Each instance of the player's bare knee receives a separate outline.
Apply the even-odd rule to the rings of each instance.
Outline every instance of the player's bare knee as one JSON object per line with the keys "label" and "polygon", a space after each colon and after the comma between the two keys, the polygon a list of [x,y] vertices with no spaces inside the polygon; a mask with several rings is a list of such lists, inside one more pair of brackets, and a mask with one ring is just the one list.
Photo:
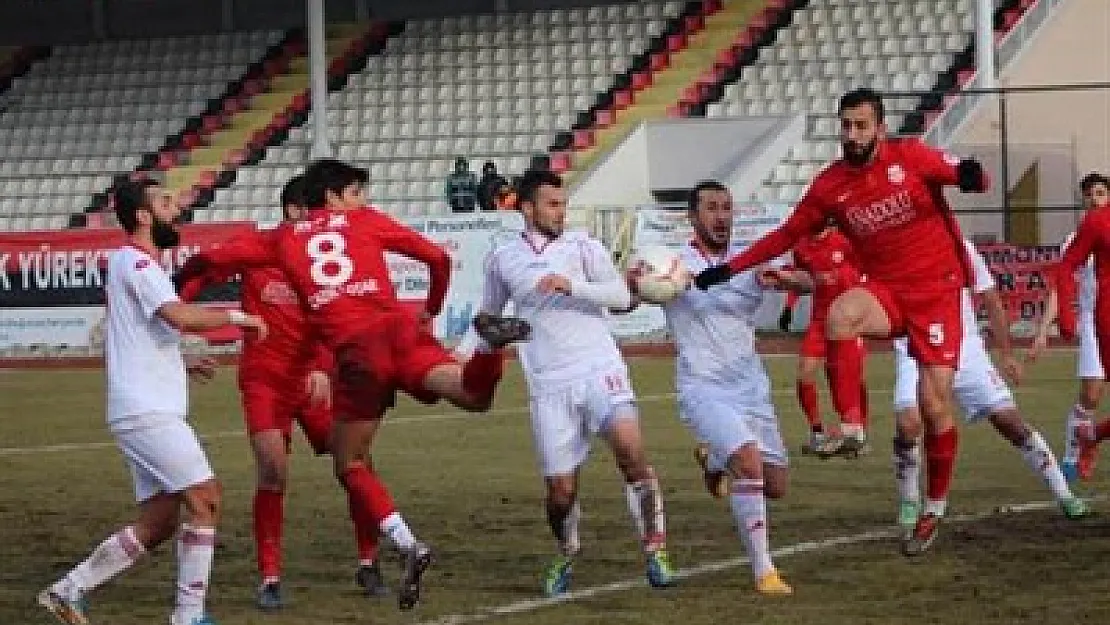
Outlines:
{"label": "player's bare knee", "polygon": [[1024,445],[1031,431],[1028,426],[1016,411],[1003,411],[994,413],[989,416],[989,420],[994,428],[1005,438],[1012,444],[1017,447]]}
{"label": "player's bare knee", "polygon": [[346,476],[350,471],[369,466],[363,458],[343,458],[335,457],[333,460],[333,473],[335,478],[342,484],[345,482]]}
{"label": "player's bare knee", "polygon": [[729,456],[728,467],[729,472],[734,479],[760,480],[764,478],[762,458],[757,446],[749,442]]}
{"label": "player's bare knee", "polygon": [[789,481],[787,467],[773,466],[765,466],[763,471],[765,484],[764,489],[764,494],[767,499],[778,499],[783,498],[787,494]]}
{"label": "player's bare knee", "polygon": [[286,459],[283,455],[280,459],[269,457],[264,459],[260,459],[258,466],[257,484],[258,488],[278,492],[284,492],[286,488],[288,468]]}
{"label": "player's bare knee", "polygon": [[222,492],[222,485],[214,479],[189,488],[184,493],[184,502],[190,523],[202,526],[214,526],[218,521],[221,508]]}
{"label": "player's bare knee", "polygon": [[1092,412],[1097,410],[1101,401],[1103,385],[1102,380],[1084,379],[1081,384],[1080,401],[1080,406],[1084,409]]}
{"label": "player's bare knee", "polygon": [[572,476],[556,476],[547,478],[547,499],[550,504],[558,506],[569,507],[574,503],[576,496],[576,490],[574,480]]}
{"label": "player's bare knee", "polygon": [[918,439],[923,434],[923,426],[921,415],[915,410],[910,409],[897,412],[895,416],[895,437],[900,440],[909,441]]}

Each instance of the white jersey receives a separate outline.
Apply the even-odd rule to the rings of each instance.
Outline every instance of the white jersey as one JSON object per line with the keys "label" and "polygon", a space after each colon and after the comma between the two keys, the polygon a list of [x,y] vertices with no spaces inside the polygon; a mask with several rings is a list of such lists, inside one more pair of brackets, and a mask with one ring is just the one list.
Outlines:
{"label": "white jersey", "polygon": [[[761,368],[755,350],[755,315],[764,300],[765,290],[757,283],[755,271],[745,271],[725,283],[704,291],[691,287],[663,308],[678,353],[677,384],[680,388],[701,383],[718,383],[730,385],[739,379],[752,375],[753,362]],[[694,274],[725,260],[708,258],[690,242],[681,251],[680,258],[686,269]],[[723,258],[729,258],[743,248],[734,245]]]}
{"label": "white jersey", "polygon": [[[961,316],[962,330],[961,353],[961,363],[966,361],[965,355],[986,350],[979,329],[977,315],[972,293],[979,294],[996,287],[996,283],[983,257],[966,237],[963,241],[971,266],[973,277],[972,289],[963,288],[961,296]],[[908,353],[908,338],[900,337],[893,341],[893,345],[896,350],[903,353]]]}
{"label": "white jersey", "polygon": [[[1079,322],[1093,322],[1096,291],[1096,285],[1094,261],[1091,257],[1077,272],[1079,280],[1078,307]],[[1076,233],[1072,232],[1062,244],[1061,253],[1065,251],[1074,239]]]}
{"label": "white jersey", "polygon": [[187,415],[187,382],[185,366],[180,347],[180,334],[155,314],[161,306],[178,299],[169,276],[154,258],[139,249],[127,246],[113,252],[109,256],[106,283],[106,303],[105,354],[107,374],[107,419],[111,425],[130,417],[156,414],[183,416]]}
{"label": "white jersey", "polygon": [[[515,315],[527,320],[533,329],[531,339],[517,346],[522,367],[530,383],[568,381],[601,367],[623,361],[606,320],[606,308],[627,307],[631,299],[626,283],[615,266],[609,253],[600,242],[583,232],[566,232],[556,239],[550,239],[536,232],[528,231],[499,246],[490,253],[486,263],[485,291],[481,310],[499,314],[509,300],[513,302]],[[551,274],[562,275],[571,281],[571,295],[540,293],[536,288],[541,278]]]}

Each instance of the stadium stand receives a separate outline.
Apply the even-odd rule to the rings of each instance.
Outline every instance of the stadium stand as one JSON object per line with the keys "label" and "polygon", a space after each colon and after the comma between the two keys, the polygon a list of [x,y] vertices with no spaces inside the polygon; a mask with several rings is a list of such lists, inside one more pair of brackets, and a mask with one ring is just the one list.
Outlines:
{"label": "stadium stand", "polygon": [[[333,123],[336,155],[371,169],[371,199],[396,215],[421,215],[446,211],[442,185],[455,156],[467,156],[475,165],[493,159],[502,171],[520,173],[536,154],[544,154],[557,132],[571,127],[577,111],[589,110],[611,85],[614,75],[620,75],[675,23],[684,6],[676,2],[642,2],[580,8],[412,20],[398,36],[390,39],[382,55],[369,58],[363,71],[351,76],[346,88],[329,96],[329,120]],[[293,127],[285,144],[268,150],[266,158],[254,166],[242,167],[237,184],[216,193],[212,215],[267,215],[276,220],[275,206],[281,184],[307,158],[310,134],[307,126]]]}
{"label": "stadium stand", "polygon": [[207,104],[283,35],[279,32],[259,31],[175,38],[102,42],[93,44],[55,47],[49,56],[37,62],[3,94],[4,109],[0,123],[0,230],[61,229],[69,224],[71,214],[87,206],[93,194],[108,187],[113,177],[139,166],[143,153],[156,149],[168,136],[178,131],[189,117],[201,113]]}

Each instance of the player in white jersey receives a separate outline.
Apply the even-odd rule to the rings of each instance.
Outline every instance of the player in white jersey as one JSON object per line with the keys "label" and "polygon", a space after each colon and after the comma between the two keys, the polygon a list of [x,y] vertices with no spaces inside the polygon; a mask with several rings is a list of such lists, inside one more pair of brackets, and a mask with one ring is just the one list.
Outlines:
{"label": "player in white jersey", "polygon": [[[734,521],[749,557],[759,593],[771,595],[792,594],[792,588],[782,580],[770,557],[766,500],[785,496],[788,475],[787,454],[781,437],[768,379],[760,356],[755,351],[754,315],[763,301],[767,289],[755,270],[738,274],[718,288],[708,290],[688,289],[663,307],[678,354],[676,382],[680,418],[709,453],[700,461],[707,472],[707,484],[716,497],[723,493],[713,485],[715,475],[726,474],[731,480],[728,497]],[[731,244],[733,209],[730,191],[717,181],[703,181],[696,186],[689,199],[689,214],[695,237],[681,251],[682,262],[691,275],[724,262],[741,248]],[[631,267],[633,277],[638,268]]]}
{"label": "player in white jersey", "polygon": [[[964,288],[962,306],[963,337],[959,363],[954,382],[954,394],[969,424],[986,418],[1000,435],[1016,447],[1029,467],[1044,480],[1068,518],[1081,518],[1089,513],[1087,504],[1072,494],[1051,450],[1041,434],[1029,426],[1021,416],[1009,387],[993,365],[978,328],[972,291]],[[915,361],[910,357],[905,339],[896,339],[894,343],[896,367],[894,402],[896,425],[893,460],[899,496],[898,522],[902,530],[904,542],[910,540],[921,510],[919,484],[921,461],[918,441],[922,433],[922,422],[917,403],[918,368]],[[986,305],[993,336],[1000,351],[1003,370],[1014,383],[1020,382],[1021,366],[1014,356],[1010,345],[1008,316],[987,265],[972,243],[965,238],[964,242],[972,267],[974,279],[973,291]],[[930,510],[931,501],[926,501],[924,513],[943,515],[943,510]]]}
{"label": "player in white jersey", "polygon": [[529,388],[531,421],[540,467],[546,483],[547,519],[558,544],[559,554],[544,572],[543,589],[548,596],[562,594],[569,588],[573,559],[580,549],[579,532],[578,473],[589,452],[591,434],[598,435],[608,443],[625,480],[625,495],[643,547],[648,581],[654,587],[671,586],[675,577],[665,549],[665,521],[661,488],[644,451],[633,390],[625,363],[607,326],[605,309],[629,307],[631,296],[607,249],[585,233],[565,231],[566,195],[561,179],[551,172],[531,171],[524,175],[519,188],[519,205],[527,224],[526,232],[493,250],[487,260],[482,313],[499,314],[510,300],[517,316],[526,320],[532,328],[531,340],[520,345],[518,354]]}
{"label": "player in white jersey", "polygon": [[[1089,480],[1093,473],[1100,437],[1094,422],[1094,415],[1100,404],[1104,388],[1105,373],[1102,365],[1095,333],[1094,313],[1096,286],[1093,257],[1079,272],[1080,286],[1078,301],[1077,327],[1079,342],[1077,362],[1077,376],[1081,381],[1079,397],[1067,416],[1065,428],[1065,451],[1062,465],[1065,476],[1072,482],[1076,477]],[[1110,204],[1110,180],[1101,174],[1091,173],[1082,179],[1080,185],[1085,207],[1089,210]],[[1029,352],[1029,358],[1034,361],[1047,345],[1049,332],[1058,310],[1056,289],[1050,289],[1045,305],[1045,310]],[[1074,237],[1074,232],[1063,243],[1061,253]],[[1104,425],[1104,433],[1110,432],[1110,425]]]}
{"label": "player in white jersey", "polygon": [[130,237],[129,244],[110,254],[107,271],[105,356],[107,388],[107,424],[129,467],[139,508],[138,518],[102,542],[84,561],[38,595],[39,603],[67,625],[87,624],[85,594],[128,568],[147,552],[177,534],[176,549],[178,564],[175,607],[170,618],[171,625],[213,625],[205,606],[221,497],[219,485],[194,432],[187,422],[187,372],[210,378],[215,366],[209,358],[186,362],[180,350],[180,331],[199,331],[234,324],[265,333],[265,324],[256,316],[184,304],[178,300],[170,279],[158,262],[158,251],[176,246],[179,234],[173,225],[180,211],[172,195],[150,180],[125,183],[116,193],[116,214]]}

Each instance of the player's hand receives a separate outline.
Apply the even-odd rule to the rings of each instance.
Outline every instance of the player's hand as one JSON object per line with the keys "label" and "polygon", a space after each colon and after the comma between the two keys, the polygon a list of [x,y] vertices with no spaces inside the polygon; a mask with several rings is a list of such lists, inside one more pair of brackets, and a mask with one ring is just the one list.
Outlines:
{"label": "player's hand", "polygon": [[330,378],[324,371],[310,371],[305,379],[305,390],[310,404],[314,407],[321,407],[326,409],[331,407],[332,397]]}
{"label": "player's hand", "polygon": [[1047,347],[1048,340],[1047,333],[1042,330],[1038,330],[1034,336],[1026,353],[1025,360],[1030,363],[1035,362]]}
{"label": "player's hand", "polygon": [[265,339],[268,333],[268,328],[266,322],[258,315],[243,313],[242,322],[237,324],[245,331],[250,331],[254,332],[259,340]]}
{"label": "player's hand", "polygon": [[185,358],[186,371],[189,376],[203,383],[209,381],[214,377],[217,364],[215,359],[207,356],[195,355],[187,355]]}
{"label": "player's hand", "polygon": [[778,325],[781,331],[785,333],[789,333],[792,320],[792,309],[788,307],[783,309],[778,321]]}
{"label": "player's hand", "polygon": [[694,279],[694,283],[698,289],[706,290],[712,286],[731,280],[732,272],[727,263],[709,267],[698,274]]}
{"label": "player's hand", "polygon": [[1019,386],[1023,377],[1023,368],[1021,363],[1013,353],[1005,353],[1000,358],[1000,364],[1003,377],[1015,386]]}
{"label": "player's hand", "polygon": [[548,274],[540,279],[535,288],[542,294],[554,294],[571,295],[571,287],[570,280],[564,276],[557,274]]}
{"label": "player's hand", "polygon": [[781,270],[776,268],[767,268],[757,272],[757,281],[761,287],[768,289],[782,289],[786,280],[787,274]]}

